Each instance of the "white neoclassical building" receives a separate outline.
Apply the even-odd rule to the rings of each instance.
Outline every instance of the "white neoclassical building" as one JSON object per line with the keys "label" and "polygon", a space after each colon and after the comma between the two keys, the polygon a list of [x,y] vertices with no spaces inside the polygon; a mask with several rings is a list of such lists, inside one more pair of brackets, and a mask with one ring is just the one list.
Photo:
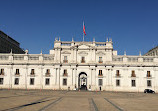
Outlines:
{"label": "white neoclassical building", "polygon": [[69,90],[84,89],[91,90],[120,91],[143,92],[145,88],[156,90],[154,91],[158,92],[158,56],[142,56],[141,54],[136,56],[129,56],[125,54],[123,55],[117,55],[117,51],[113,49],[113,44],[111,39],[104,42],[97,42],[94,40],[91,42],[85,42],[65,41],[61,41],[56,39],[54,43],[54,49],[50,50],[50,54],[28,54],[28,51],[24,54],[12,54],[12,52],[7,54],[0,54],[0,88],[29,89],[45,89],[60,90],[64,90],[71,89]]}

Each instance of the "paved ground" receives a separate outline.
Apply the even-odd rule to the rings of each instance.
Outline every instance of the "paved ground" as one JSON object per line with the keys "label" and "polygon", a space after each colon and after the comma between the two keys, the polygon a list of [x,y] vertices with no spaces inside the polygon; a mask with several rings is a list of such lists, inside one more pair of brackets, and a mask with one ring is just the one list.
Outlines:
{"label": "paved ground", "polygon": [[134,93],[112,92],[99,92],[79,91],[62,91],[42,90],[43,91],[37,90],[28,90],[30,91],[24,90],[0,90],[0,110],[3,111],[55,111],[158,111],[158,94],[154,94]]}

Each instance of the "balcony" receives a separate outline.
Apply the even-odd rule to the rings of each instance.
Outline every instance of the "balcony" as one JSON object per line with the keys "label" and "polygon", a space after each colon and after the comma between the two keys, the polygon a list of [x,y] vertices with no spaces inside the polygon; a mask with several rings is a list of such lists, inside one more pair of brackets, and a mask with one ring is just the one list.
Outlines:
{"label": "balcony", "polygon": [[85,60],[82,60],[81,63],[85,63]]}
{"label": "balcony", "polygon": [[2,76],[4,76],[4,72],[3,72],[1,73],[0,74]]}
{"label": "balcony", "polygon": [[50,77],[50,73],[45,73],[46,78],[47,77]]}
{"label": "balcony", "polygon": [[15,73],[15,76],[20,76],[20,73]]}
{"label": "balcony", "polygon": [[63,76],[68,76],[68,73],[64,73]]}
{"label": "balcony", "polygon": [[103,61],[98,61],[99,63],[103,63]]}
{"label": "balcony", "polygon": [[63,63],[68,63],[68,60],[63,60]]}
{"label": "balcony", "polygon": [[116,74],[117,79],[118,78],[122,76],[120,74]]}
{"label": "balcony", "polygon": [[35,73],[30,73],[30,76],[33,77],[35,76]]}
{"label": "balcony", "polygon": [[136,74],[131,74],[131,77],[136,77]]}
{"label": "balcony", "polygon": [[148,78],[150,78],[153,77],[149,74],[148,73],[146,77]]}
{"label": "balcony", "polygon": [[103,77],[103,74],[98,74],[98,77]]}

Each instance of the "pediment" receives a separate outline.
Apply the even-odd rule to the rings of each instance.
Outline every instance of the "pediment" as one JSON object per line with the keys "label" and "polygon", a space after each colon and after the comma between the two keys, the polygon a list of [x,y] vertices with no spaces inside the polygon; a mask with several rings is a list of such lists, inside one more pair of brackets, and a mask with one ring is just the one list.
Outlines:
{"label": "pediment", "polygon": [[79,44],[71,47],[72,48],[85,49],[94,48],[94,47],[88,44],[82,43]]}
{"label": "pediment", "polygon": [[102,56],[106,54],[104,53],[100,51],[101,52],[97,52],[96,55]]}
{"label": "pediment", "polygon": [[89,49],[89,46],[85,45],[81,45],[77,47],[80,49]]}
{"label": "pediment", "polygon": [[80,54],[78,55],[85,56],[89,54],[85,51],[82,51],[77,54]]}
{"label": "pediment", "polygon": [[63,51],[63,52],[60,53],[62,54],[71,54],[71,53],[67,51]]}

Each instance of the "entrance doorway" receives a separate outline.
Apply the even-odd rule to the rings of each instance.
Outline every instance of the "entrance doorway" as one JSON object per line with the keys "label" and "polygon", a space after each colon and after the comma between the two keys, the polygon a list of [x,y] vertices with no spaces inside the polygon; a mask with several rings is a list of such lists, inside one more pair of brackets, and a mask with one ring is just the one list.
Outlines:
{"label": "entrance doorway", "polygon": [[79,75],[78,84],[78,88],[81,90],[87,90],[87,74],[85,72],[81,72]]}

